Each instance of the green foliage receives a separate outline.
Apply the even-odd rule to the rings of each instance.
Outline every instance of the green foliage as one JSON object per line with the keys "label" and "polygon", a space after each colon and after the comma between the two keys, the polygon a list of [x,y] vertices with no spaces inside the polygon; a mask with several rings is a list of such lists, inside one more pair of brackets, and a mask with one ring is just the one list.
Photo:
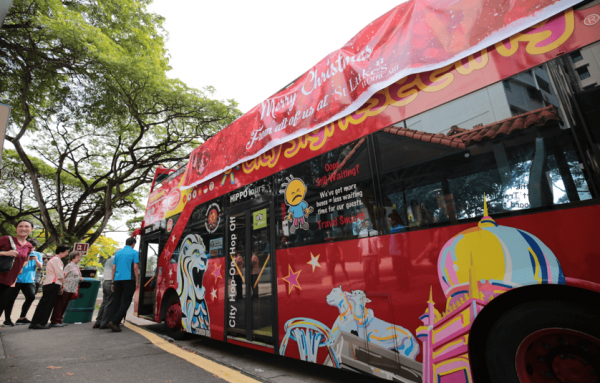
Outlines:
{"label": "green foliage", "polygon": [[[135,214],[143,209],[154,169],[161,164],[169,165],[187,158],[192,149],[240,116],[234,101],[214,101],[212,87],[201,90],[189,88],[179,80],[167,78],[168,54],[164,45],[166,34],[163,28],[163,18],[147,11],[148,0],[97,0],[93,1],[15,0],[0,32],[0,98],[13,107],[7,138],[16,148],[6,154],[13,174],[20,172],[25,175],[14,182],[28,193],[28,198],[15,198],[7,203],[0,197],[0,229],[20,216],[33,215],[44,225],[47,246],[62,242],[74,243],[84,239],[92,244],[107,226],[110,218],[124,214]],[[31,144],[23,148],[22,137],[28,137]],[[5,182],[8,178],[3,170],[0,181]]]}
{"label": "green foliage", "polygon": [[135,217],[126,221],[126,225],[129,231],[133,233],[133,231],[140,227],[141,227],[141,222],[143,221],[144,217],[142,216],[137,216],[139,217]]}
{"label": "green foliage", "polygon": [[116,250],[118,246],[118,242],[110,238],[104,236],[100,236],[89,249],[85,257],[84,256],[80,262],[80,266],[102,267],[107,259],[114,255]]}

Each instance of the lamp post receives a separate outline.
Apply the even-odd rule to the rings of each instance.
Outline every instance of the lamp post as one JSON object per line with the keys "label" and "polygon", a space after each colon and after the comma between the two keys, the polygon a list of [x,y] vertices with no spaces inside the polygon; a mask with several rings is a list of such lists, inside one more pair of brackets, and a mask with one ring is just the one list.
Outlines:
{"label": "lamp post", "polygon": [[[2,104],[0,104],[0,165],[2,161],[3,146],[9,117],[10,113],[10,106]],[[0,27],[2,27],[5,18],[11,5],[12,5],[13,0],[0,0]]]}
{"label": "lamp post", "polygon": [[[0,104],[0,165],[2,162],[2,158],[4,142],[11,108],[9,105]],[[6,0],[0,0],[0,28],[4,17],[2,13],[2,9],[1,5]]]}

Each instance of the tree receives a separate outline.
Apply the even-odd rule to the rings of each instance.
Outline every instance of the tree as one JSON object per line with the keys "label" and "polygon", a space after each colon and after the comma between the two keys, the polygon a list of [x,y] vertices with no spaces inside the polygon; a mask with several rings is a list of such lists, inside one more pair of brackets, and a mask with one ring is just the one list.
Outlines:
{"label": "tree", "polygon": [[107,259],[114,255],[116,250],[118,246],[118,242],[110,238],[103,236],[99,236],[97,240],[90,247],[87,253],[80,262],[80,266],[102,267]]}
{"label": "tree", "polygon": [[[240,116],[234,101],[221,102],[212,99],[213,89],[208,87],[202,91],[189,88],[179,80],[167,78],[168,56],[164,44],[166,34],[162,28],[163,18],[146,11],[149,0],[15,0],[0,32],[0,94],[13,108],[7,137],[26,170],[35,202],[29,206],[39,210],[38,215],[48,237],[46,245],[62,242],[73,243],[83,239],[92,244],[107,226],[109,220],[118,212],[135,213],[142,208],[154,168],[161,164],[175,163],[187,158],[192,149]],[[34,160],[35,155],[53,169],[54,180],[50,182],[39,161]],[[78,192],[67,197],[64,192],[65,176]],[[9,221],[14,220],[14,211],[9,211],[10,219],[3,217]],[[28,138],[32,141],[30,146],[23,142]]]}
{"label": "tree", "polygon": [[[15,150],[5,149],[0,165],[0,235],[14,234],[14,224],[20,219],[29,219],[37,224],[41,224],[40,210],[36,202],[34,189],[26,167],[20,159],[18,154]],[[57,222],[56,207],[57,196],[56,179],[56,170],[38,158],[30,156],[31,161],[39,172],[38,178],[46,200],[46,207],[50,213],[53,222]],[[67,201],[74,201],[81,192],[79,181],[66,173],[62,173],[59,194]],[[44,235],[44,230],[35,230],[38,235]]]}

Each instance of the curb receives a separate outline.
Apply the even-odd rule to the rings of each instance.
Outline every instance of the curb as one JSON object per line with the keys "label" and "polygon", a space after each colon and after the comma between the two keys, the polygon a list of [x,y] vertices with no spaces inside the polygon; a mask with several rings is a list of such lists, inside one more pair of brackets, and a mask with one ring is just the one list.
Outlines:
{"label": "curb", "polygon": [[272,381],[260,376],[251,373],[247,371],[235,366],[216,359],[209,355],[203,353],[178,344],[173,338],[150,331],[146,330],[139,326],[128,320],[125,320],[128,328],[130,325],[149,332],[158,337],[172,344],[180,349],[185,351],[202,357],[213,362],[231,369],[258,381],[266,383],[273,383]]}
{"label": "curb", "polygon": [[0,359],[5,359],[5,355],[4,348],[2,340],[2,335],[0,335]]}

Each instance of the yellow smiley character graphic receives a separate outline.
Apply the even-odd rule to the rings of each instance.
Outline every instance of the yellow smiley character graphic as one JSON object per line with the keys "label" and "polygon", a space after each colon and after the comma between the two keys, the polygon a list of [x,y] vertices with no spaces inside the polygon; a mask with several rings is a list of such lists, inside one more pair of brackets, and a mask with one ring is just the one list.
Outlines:
{"label": "yellow smiley character graphic", "polygon": [[282,183],[282,188],[280,192],[284,193],[286,203],[289,207],[288,213],[285,218],[285,219],[293,223],[290,229],[292,234],[299,228],[307,231],[309,227],[308,219],[308,215],[314,211],[313,207],[308,206],[308,203],[304,199],[307,192],[307,187],[303,181],[290,175],[287,179],[288,182]]}

